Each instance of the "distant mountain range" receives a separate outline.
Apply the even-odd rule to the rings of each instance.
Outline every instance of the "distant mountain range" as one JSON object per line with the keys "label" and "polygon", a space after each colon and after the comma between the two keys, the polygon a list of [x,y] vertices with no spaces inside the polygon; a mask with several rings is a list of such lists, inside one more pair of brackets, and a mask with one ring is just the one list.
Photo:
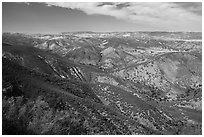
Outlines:
{"label": "distant mountain range", "polygon": [[119,32],[97,33],[89,32],[64,32],[60,34],[40,34],[2,33],[2,100],[3,134],[87,134],[91,135],[102,134],[120,134],[124,135],[135,134],[141,134],[145,135],[154,134],[202,134],[202,33],[195,32]]}

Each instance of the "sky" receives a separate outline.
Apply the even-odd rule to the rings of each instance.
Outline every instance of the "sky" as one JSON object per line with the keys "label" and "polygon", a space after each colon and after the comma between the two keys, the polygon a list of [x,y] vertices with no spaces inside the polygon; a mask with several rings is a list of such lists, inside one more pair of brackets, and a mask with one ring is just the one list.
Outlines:
{"label": "sky", "polygon": [[62,32],[85,31],[103,32],[140,31],[197,31],[202,32],[202,3],[196,2],[175,2],[177,3],[169,2],[151,2],[153,3],[145,2],[103,2],[60,2],[28,3],[22,3],[2,2],[2,28],[3,32],[35,33],[58,33]]}

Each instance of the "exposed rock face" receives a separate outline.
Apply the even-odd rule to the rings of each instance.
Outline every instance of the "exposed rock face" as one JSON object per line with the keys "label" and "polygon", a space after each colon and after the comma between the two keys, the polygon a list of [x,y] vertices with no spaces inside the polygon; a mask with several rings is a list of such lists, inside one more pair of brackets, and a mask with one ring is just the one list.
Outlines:
{"label": "exposed rock face", "polygon": [[[57,35],[32,35],[3,33],[2,57],[3,61],[3,82],[2,86],[3,100],[3,119],[4,131],[8,131],[5,123],[16,123],[11,125],[15,127],[24,127],[26,134],[75,134],[78,132],[81,134],[190,134],[201,134],[202,124],[202,43],[200,33],[170,33],[163,32],[106,33],[83,32],[85,33],[65,33]],[[16,128],[17,131],[22,133],[22,129]],[[37,109],[39,113],[34,112],[33,109]],[[25,122],[21,121],[26,118]],[[41,129],[37,129],[38,125]]]}

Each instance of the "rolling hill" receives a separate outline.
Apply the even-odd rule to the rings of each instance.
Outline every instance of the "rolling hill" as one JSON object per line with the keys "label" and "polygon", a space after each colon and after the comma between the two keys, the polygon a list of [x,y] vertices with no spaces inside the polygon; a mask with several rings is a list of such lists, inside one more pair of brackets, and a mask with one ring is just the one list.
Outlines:
{"label": "rolling hill", "polygon": [[3,33],[2,42],[2,94],[3,134],[92,134],[120,134],[124,135],[135,134],[141,134],[145,135],[154,134],[202,134],[202,46],[201,33],[165,32],[121,32],[105,33],[83,32],[65,33],[52,35],[44,34]]}

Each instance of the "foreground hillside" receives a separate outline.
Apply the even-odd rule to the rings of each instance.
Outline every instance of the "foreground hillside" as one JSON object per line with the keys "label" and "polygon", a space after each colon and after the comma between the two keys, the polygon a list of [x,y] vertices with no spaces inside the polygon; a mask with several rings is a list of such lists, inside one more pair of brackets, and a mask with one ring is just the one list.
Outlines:
{"label": "foreground hillside", "polygon": [[201,33],[140,32],[134,33],[107,33],[80,32],[76,33],[65,33],[53,35],[6,33],[3,34],[2,52],[2,81],[2,90],[3,98],[2,102],[3,124],[3,134],[124,134],[201,134],[202,128],[202,49]]}

